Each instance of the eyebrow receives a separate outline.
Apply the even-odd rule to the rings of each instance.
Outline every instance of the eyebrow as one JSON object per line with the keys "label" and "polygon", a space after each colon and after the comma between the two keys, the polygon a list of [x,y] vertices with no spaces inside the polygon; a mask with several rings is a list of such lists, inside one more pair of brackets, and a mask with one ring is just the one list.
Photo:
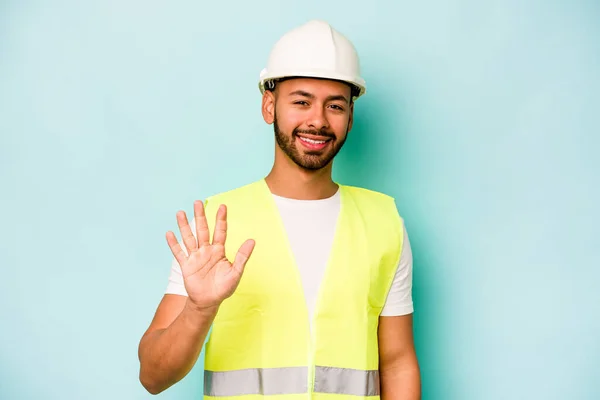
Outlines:
{"label": "eyebrow", "polygon": [[[290,93],[289,95],[297,95],[312,99],[316,98],[313,94],[302,90],[297,90],[295,91]],[[326,101],[335,101],[340,100],[349,103],[349,101],[345,96],[341,95],[331,95],[326,98]]]}

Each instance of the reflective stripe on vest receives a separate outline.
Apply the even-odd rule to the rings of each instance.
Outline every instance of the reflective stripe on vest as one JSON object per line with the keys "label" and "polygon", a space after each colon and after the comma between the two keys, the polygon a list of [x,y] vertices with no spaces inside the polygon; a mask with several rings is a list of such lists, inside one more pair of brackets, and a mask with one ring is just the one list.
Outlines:
{"label": "reflective stripe on vest", "polygon": [[254,369],[248,369],[222,372],[204,371],[204,394],[208,396],[227,396],[250,395],[300,394],[307,392],[307,368],[303,367],[288,367],[290,368]]}
{"label": "reflective stripe on vest", "polygon": [[364,371],[351,369],[317,366],[315,372],[314,393],[324,393],[339,394],[359,396],[375,396],[379,395],[380,389],[379,370]]}
{"label": "reflective stripe on vest", "polygon": [[[308,369],[304,367],[288,367],[290,368],[250,369],[222,372],[205,371],[204,380],[204,394],[212,397],[247,395],[279,395],[307,393],[307,377]],[[380,391],[379,370],[364,371],[351,369],[317,366],[315,370],[314,393],[324,393],[359,396],[378,396]]]}

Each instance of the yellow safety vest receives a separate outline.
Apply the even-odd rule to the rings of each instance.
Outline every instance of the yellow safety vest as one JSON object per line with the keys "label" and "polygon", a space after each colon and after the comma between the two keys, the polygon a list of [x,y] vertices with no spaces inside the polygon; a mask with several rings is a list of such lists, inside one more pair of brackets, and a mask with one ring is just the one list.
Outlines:
{"label": "yellow safety vest", "polygon": [[227,256],[232,261],[241,244],[248,239],[257,241],[236,292],[221,304],[205,348],[204,399],[227,400],[258,400],[267,395],[279,400],[312,399],[379,399],[380,390],[378,364],[378,319],[392,282],[402,249],[402,222],[393,199],[386,195],[360,188],[340,185],[341,204],[332,251],[320,289],[313,320],[309,321],[308,313],[299,275],[277,208],[266,182],[261,180],[209,198],[206,203],[206,213],[212,233],[218,205],[226,204],[228,208]]}

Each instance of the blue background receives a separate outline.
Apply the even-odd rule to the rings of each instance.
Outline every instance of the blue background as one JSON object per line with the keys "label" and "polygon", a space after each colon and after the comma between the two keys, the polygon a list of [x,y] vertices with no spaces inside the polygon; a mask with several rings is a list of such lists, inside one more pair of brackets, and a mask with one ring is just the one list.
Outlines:
{"label": "blue background", "polygon": [[[360,53],[369,93],[357,103],[355,128],[336,164],[336,179],[395,195],[413,244],[416,334],[425,400],[600,399],[600,254],[599,246],[600,163],[597,154],[600,143],[600,5],[593,1],[449,1],[231,2],[113,0],[88,2],[57,0],[51,2],[3,0],[0,4],[0,244],[0,399],[150,399],[138,381],[137,345],[166,287],[171,257],[163,234],[174,228],[177,209],[191,210],[193,201],[249,182],[267,173],[273,158],[273,129],[262,121],[257,80],[272,45],[286,31],[313,18],[326,19],[353,41]],[[166,399],[199,399],[202,388],[200,364],[182,382],[158,397]]]}

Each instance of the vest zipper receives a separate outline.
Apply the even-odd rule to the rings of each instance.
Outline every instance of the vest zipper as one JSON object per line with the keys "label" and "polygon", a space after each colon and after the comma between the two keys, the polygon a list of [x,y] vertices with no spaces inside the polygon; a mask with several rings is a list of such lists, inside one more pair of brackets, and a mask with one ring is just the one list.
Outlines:
{"label": "vest zipper", "polygon": [[315,373],[314,360],[313,341],[312,328],[309,337],[309,341],[308,345],[309,353],[308,371],[307,375],[308,383],[308,394],[307,398],[310,400],[313,396],[314,378]]}

